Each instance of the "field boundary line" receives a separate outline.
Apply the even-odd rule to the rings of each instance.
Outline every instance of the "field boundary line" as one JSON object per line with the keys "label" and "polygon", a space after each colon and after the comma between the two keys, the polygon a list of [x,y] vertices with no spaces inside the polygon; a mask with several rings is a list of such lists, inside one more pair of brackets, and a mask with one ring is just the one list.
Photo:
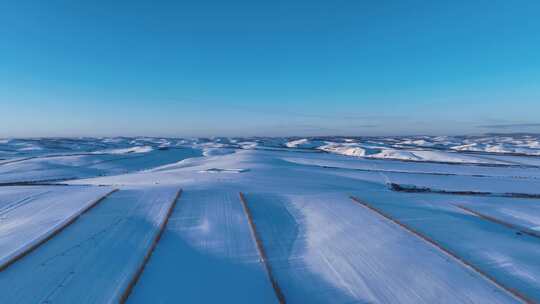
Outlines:
{"label": "field boundary line", "polygon": [[125,303],[129,297],[144,271],[144,270],[160,240],[168,223],[170,216],[171,216],[182,193],[182,189],[179,189],[165,216],[165,218],[160,225],[158,231],[144,257],[142,262],[128,284],[126,288],[122,293],[120,298],[119,303]]}
{"label": "field boundary line", "polygon": [[267,275],[274,290],[276,296],[280,304],[285,304],[286,302],[285,297],[278,283],[273,274],[271,266],[269,265],[267,256],[261,239],[256,229],[251,212],[244,194],[241,192],[239,192],[239,197],[241,202],[249,224],[251,233],[255,241],[256,245],[258,251],[265,269]]}
{"label": "field boundary line", "polygon": [[354,196],[350,196],[351,200],[368,209],[399,226],[407,231],[440,250],[444,254],[452,258],[467,268],[475,272],[485,279],[493,284],[497,287],[505,291],[517,299],[524,303],[531,304],[537,303],[513,288],[508,287],[501,283],[499,281],[476,266],[462,258],[452,251],[442,246],[438,242],[421,232],[399,221],[378,208]]}

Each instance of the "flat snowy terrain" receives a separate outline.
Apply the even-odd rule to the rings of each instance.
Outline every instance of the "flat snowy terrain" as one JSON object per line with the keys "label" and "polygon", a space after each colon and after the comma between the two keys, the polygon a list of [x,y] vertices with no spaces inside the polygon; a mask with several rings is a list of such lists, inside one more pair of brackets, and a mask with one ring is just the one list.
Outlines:
{"label": "flat snowy terrain", "polygon": [[540,303],[540,136],[524,134],[494,135],[479,136],[432,137],[208,138],[152,138],[0,139],[0,303],[388,303]]}

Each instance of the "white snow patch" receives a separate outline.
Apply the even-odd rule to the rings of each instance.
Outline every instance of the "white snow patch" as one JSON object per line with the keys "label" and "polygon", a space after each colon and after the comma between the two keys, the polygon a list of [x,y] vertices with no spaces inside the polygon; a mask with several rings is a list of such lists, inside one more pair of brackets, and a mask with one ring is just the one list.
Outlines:
{"label": "white snow patch", "polygon": [[331,143],[326,145],[325,145],[318,148],[319,149],[327,152],[344,155],[351,156],[362,157],[367,155],[366,151],[367,150],[355,143],[346,143],[342,144],[336,143]]}
{"label": "white snow patch", "polygon": [[286,143],[285,145],[289,148],[303,148],[307,149],[316,148],[321,146],[325,144],[325,142],[315,140],[311,140],[307,139],[303,138],[305,139],[300,139],[291,141]]}
{"label": "white snow patch", "polygon": [[215,156],[231,154],[235,152],[235,150],[230,148],[206,148],[204,149],[203,150],[203,155],[206,156]]}
{"label": "white snow patch", "polygon": [[141,153],[147,153],[153,151],[153,148],[150,146],[137,146],[133,147],[127,148],[114,149],[98,151],[94,152],[96,154],[120,154]]}

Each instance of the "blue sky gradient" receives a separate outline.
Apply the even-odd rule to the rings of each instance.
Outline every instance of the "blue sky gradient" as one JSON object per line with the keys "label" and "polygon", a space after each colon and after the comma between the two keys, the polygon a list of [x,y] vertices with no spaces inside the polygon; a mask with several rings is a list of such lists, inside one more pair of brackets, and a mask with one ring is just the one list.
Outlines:
{"label": "blue sky gradient", "polygon": [[0,2],[0,137],[35,136],[89,136],[142,135],[168,136],[257,135],[265,136],[304,135],[470,134],[492,132],[540,131],[540,2],[535,0],[515,1],[489,0],[449,1],[344,1],[340,0],[238,1],[201,0],[197,1],[57,1],[20,0]]}

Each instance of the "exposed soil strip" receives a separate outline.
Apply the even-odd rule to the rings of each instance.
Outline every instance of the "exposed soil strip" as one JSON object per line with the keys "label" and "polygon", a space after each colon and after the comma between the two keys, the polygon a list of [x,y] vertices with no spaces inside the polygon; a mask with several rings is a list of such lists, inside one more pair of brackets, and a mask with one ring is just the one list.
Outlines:
{"label": "exposed soil strip", "polygon": [[24,251],[13,257],[8,261],[1,265],[0,266],[0,272],[4,270],[17,261],[21,259],[36,249],[43,244],[51,239],[73,223],[78,219],[84,214],[96,206],[110,195],[119,189],[113,189],[90,204],[77,215],[73,217],[73,218],[66,222],[60,227],[54,230],[50,235],[28,248]]}
{"label": "exposed soil strip", "polygon": [[279,286],[277,281],[273,275],[271,267],[268,262],[267,256],[261,239],[256,229],[251,212],[249,208],[244,194],[240,191],[239,195],[244,211],[247,217],[252,235],[255,240],[257,248],[269,279],[273,288],[279,303],[283,304],[287,303],[286,302],[284,295]]}
{"label": "exposed soil strip", "polygon": [[540,199],[540,194],[518,193],[508,192],[510,193],[494,193],[490,192],[468,191],[453,191],[434,189],[431,188],[412,185],[405,185],[394,183],[388,183],[387,185],[390,190],[398,192],[417,193],[430,193],[439,194],[458,195],[481,196],[501,197],[514,198],[519,198]]}
{"label": "exposed soil strip", "polygon": [[514,230],[517,230],[522,233],[533,237],[540,238],[540,233],[522,226],[510,223],[485,214],[483,214],[477,211],[471,209],[462,205],[455,205],[456,207],[485,220],[495,223]]}
{"label": "exposed soil strip", "polygon": [[57,182],[61,182],[78,179],[73,177],[72,178],[50,179],[46,180],[26,181],[12,182],[0,183],[0,187],[17,186],[44,186],[42,185],[50,186],[48,185],[57,186],[63,186],[67,184],[57,184]]}
{"label": "exposed soil strip", "polygon": [[292,162],[290,163],[298,164],[304,166],[321,168],[330,169],[342,170],[347,171],[370,172],[379,173],[392,173],[414,175],[423,175],[446,176],[463,176],[467,177],[488,178],[497,178],[499,177],[517,179],[540,179],[539,177],[533,176],[499,176],[495,175],[475,174],[468,174],[448,173],[444,173],[428,171],[428,172],[419,171],[415,172],[416,171],[392,170],[393,169],[385,170],[379,169],[357,168],[348,168],[328,165],[308,164],[298,163]]}
{"label": "exposed soil strip", "polygon": [[[463,150],[456,153],[473,154],[477,154],[483,156],[494,156],[492,155],[499,156],[518,156],[528,158],[538,158],[540,155],[522,153],[518,152],[496,152],[476,151]],[[504,160],[504,162],[508,162],[508,160]],[[498,159],[493,159],[496,160]]]}
{"label": "exposed soil strip", "polygon": [[134,275],[131,279],[121,296],[119,303],[125,303],[132,292],[133,289],[136,285],[141,276],[157,245],[161,238],[171,216],[180,197],[182,192],[181,188],[177,193],[171,205],[168,210],[164,220],[162,222],[159,227],[159,231],[154,239],[145,255],[143,260],[141,264]]}
{"label": "exposed soil strip", "polygon": [[385,218],[425,241],[434,246],[445,254],[453,258],[461,264],[474,271],[501,289],[507,292],[523,302],[529,304],[537,303],[530,299],[514,288],[508,287],[501,283],[495,278],[478,267],[462,258],[452,251],[442,246],[438,242],[419,231],[395,219],[386,213],[370,204],[353,196],[349,196],[353,201]]}

